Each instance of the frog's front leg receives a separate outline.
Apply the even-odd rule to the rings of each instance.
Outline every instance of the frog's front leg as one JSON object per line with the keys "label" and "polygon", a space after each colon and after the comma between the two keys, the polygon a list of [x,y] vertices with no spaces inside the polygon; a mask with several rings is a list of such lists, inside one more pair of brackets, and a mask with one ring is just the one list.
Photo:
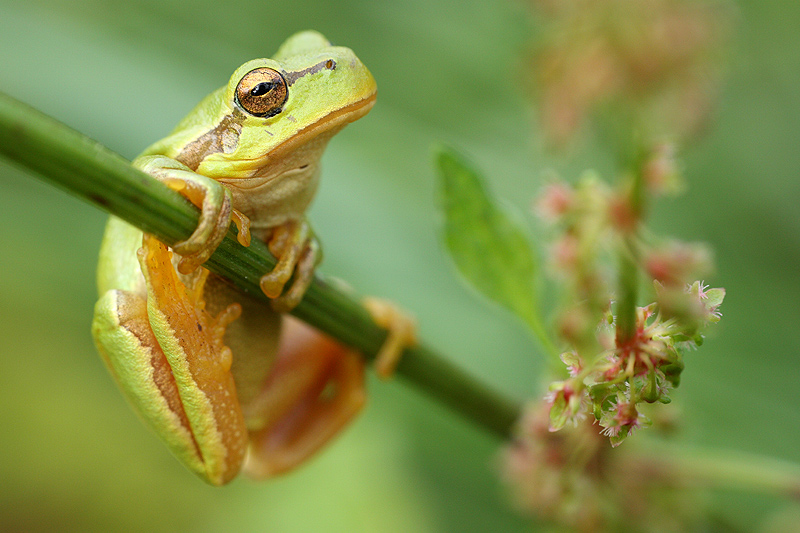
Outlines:
{"label": "frog's front leg", "polygon": [[[232,208],[230,191],[218,181],[194,172],[184,164],[165,156],[141,156],[134,161],[134,166],[154,177],[181,194],[201,210],[200,220],[196,229],[188,239],[171,247],[181,258],[177,269],[183,274],[188,274],[207,261],[225,237],[232,217],[239,230],[238,241],[248,247],[250,240],[249,219],[239,211]],[[263,276],[260,283],[263,292],[273,300],[273,309],[286,313],[297,306],[313,279],[314,270],[320,259],[319,245],[306,219],[287,221],[269,231],[266,241],[271,253],[279,260],[271,272]],[[293,275],[294,280],[290,288],[284,293],[284,288]]]}
{"label": "frog's front leg", "polygon": [[[306,219],[289,221],[272,229],[266,243],[270,251],[279,261],[271,272],[263,276],[260,281],[261,289],[269,298],[273,299],[272,306],[276,311],[288,312],[298,305],[313,279],[314,271],[321,258],[320,247]],[[284,293],[284,287],[294,274],[294,280],[289,289]]]}
{"label": "frog's front leg", "polygon": [[285,316],[277,358],[259,393],[244,409],[250,432],[250,448],[244,471],[255,478],[271,477],[288,471],[302,463],[338,433],[362,408],[366,400],[364,385],[364,361],[357,353],[296,319]]}
{"label": "frog's front leg", "polygon": [[172,246],[173,250],[182,257],[177,268],[183,274],[187,274],[195,270],[209,258],[223,240],[228,230],[232,216],[239,230],[239,242],[245,246],[249,245],[249,219],[232,208],[230,191],[216,180],[196,173],[184,164],[165,156],[142,156],[133,161],[134,166],[147,173],[181,194],[201,210],[198,226],[189,238]]}

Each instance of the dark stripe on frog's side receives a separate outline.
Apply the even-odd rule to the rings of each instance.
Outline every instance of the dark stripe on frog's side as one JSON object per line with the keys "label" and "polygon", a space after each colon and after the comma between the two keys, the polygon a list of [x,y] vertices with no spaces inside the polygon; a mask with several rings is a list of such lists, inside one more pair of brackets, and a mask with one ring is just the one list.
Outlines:
{"label": "dark stripe on frog's side", "polygon": [[[153,332],[149,321],[146,301],[143,296],[124,290],[115,290],[116,296],[116,319],[120,327],[136,339],[140,352],[149,354],[149,363],[153,370],[151,378],[153,383],[157,388],[168,409],[177,419],[180,425],[186,432],[193,446],[195,455],[199,459],[202,455],[183,405],[173,373],[164,353]],[[144,413],[140,407],[141,398],[130,396],[139,413]],[[103,348],[101,352],[108,363],[108,357]],[[109,361],[113,374],[117,375]]]}
{"label": "dark stripe on frog's side", "polygon": [[224,116],[218,125],[193,141],[187,144],[175,158],[193,171],[197,169],[204,158],[212,154],[222,152],[229,152],[236,148],[243,123],[246,117],[240,110],[234,108],[232,114]]}
{"label": "dark stripe on frog's side", "polygon": [[313,74],[323,69],[335,70],[336,66],[336,62],[332,59],[328,59],[301,70],[285,72],[283,74],[288,86],[292,85],[299,79],[309,74]]}

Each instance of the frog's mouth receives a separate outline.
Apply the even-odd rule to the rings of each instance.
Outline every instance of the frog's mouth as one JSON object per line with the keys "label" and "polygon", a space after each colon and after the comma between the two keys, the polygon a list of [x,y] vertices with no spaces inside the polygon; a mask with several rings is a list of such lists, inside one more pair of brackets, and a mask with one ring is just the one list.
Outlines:
{"label": "frog's mouth", "polygon": [[357,120],[367,114],[376,102],[376,93],[374,92],[366,97],[326,115],[314,123],[299,131],[291,138],[262,155],[255,158],[240,160],[236,163],[241,170],[252,169],[252,175],[237,177],[215,177],[218,181],[234,185],[238,188],[252,190],[263,186],[292,172],[303,172],[308,167],[314,167],[320,151],[309,152],[310,157],[295,157],[303,151],[303,147],[309,145],[315,140],[326,142],[339,130],[349,123]]}
{"label": "frog's mouth", "polygon": [[312,139],[332,129],[333,133],[347,124],[355,121],[367,114],[375,104],[377,92],[373,92],[364,98],[330,113],[314,123],[297,132],[294,136],[271,150],[262,157],[274,160],[281,159]]}

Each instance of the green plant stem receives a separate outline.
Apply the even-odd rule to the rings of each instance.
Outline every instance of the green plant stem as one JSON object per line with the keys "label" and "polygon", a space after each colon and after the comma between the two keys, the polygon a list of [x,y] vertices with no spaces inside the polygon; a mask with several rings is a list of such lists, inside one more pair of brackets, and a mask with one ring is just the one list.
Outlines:
{"label": "green plant stem", "polygon": [[619,300],[617,312],[617,344],[622,344],[632,339],[636,333],[636,309],[638,301],[639,275],[639,252],[635,237],[645,209],[644,178],[642,174],[643,150],[639,150],[631,165],[631,180],[628,195],[628,208],[632,227],[627,228],[627,234],[623,236],[619,249],[619,271],[618,288]]}
{"label": "green plant stem", "polygon": [[[182,197],[154,179],[132,167],[128,161],[93,140],[16,100],[0,92],[0,153],[50,182],[157,237],[168,245],[187,239],[197,225],[199,211]],[[423,344],[406,349],[395,373],[431,396],[485,429],[502,438],[509,438],[520,413],[520,405],[479,381]],[[367,360],[373,360],[386,336],[386,331],[376,326],[356,295],[334,287],[318,274],[303,300],[292,314],[362,353]],[[247,249],[237,243],[233,225],[226,238],[205,266],[210,270],[228,279],[242,290],[258,298],[267,299],[260,290],[259,279],[276,265],[263,242],[254,242]]]}
{"label": "green plant stem", "polygon": [[628,238],[620,245],[619,258],[618,302],[617,319],[617,344],[623,344],[632,339],[636,333],[636,308],[638,296],[638,263]]}
{"label": "green plant stem", "polygon": [[750,493],[758,492],[792,499],[800,501],[800,465],[786,461],[747,453],[717,449],[713,450],[699,450],[683,445],[676,445],[650,440],[647,447],[647,454],[641,458],[648,463],[656,457],[660,459],[667,475],[680,480],[690,486],[700,486],[713,489],[738,490]]}

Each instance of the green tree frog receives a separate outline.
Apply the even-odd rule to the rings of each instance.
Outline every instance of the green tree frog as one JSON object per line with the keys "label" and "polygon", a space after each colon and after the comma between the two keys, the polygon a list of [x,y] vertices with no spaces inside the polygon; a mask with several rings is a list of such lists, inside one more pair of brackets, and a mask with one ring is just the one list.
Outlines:
{"label": "green tree frog", "polygon": [[[304,215],[318,184],[320,156],[331,137],[347,124],[365,115],[375,103],[376,85],[372,75],[350,49],[332,46],[321,34],[306,31],[292,36],[272,58],[248,61],[234,72],[228,85],[210,94],[164,139],[147,148],[134,165],[172,187],[201,209],[200,223],[190,238],[170,249],[151,236],[113,217],[109,220],[101,248],[98,275],[99,294],[92,330],[99,352],[132,405],[184,464],[210,483],[221,486],[243,469],[257,478],[279,474],[299,465],[332,437],[359,411],[365,400],[362,358],[320,333],[282,313],[298,303],[311,280],[318,257],[318,246]],[[223,239],[232,218],[238,226],[240,243],[247,246],[250,234],[265,241],[279,262],[273,271],[261,279],[262,290],[272,299],[273,308],[242,294],[200,266]]]}

